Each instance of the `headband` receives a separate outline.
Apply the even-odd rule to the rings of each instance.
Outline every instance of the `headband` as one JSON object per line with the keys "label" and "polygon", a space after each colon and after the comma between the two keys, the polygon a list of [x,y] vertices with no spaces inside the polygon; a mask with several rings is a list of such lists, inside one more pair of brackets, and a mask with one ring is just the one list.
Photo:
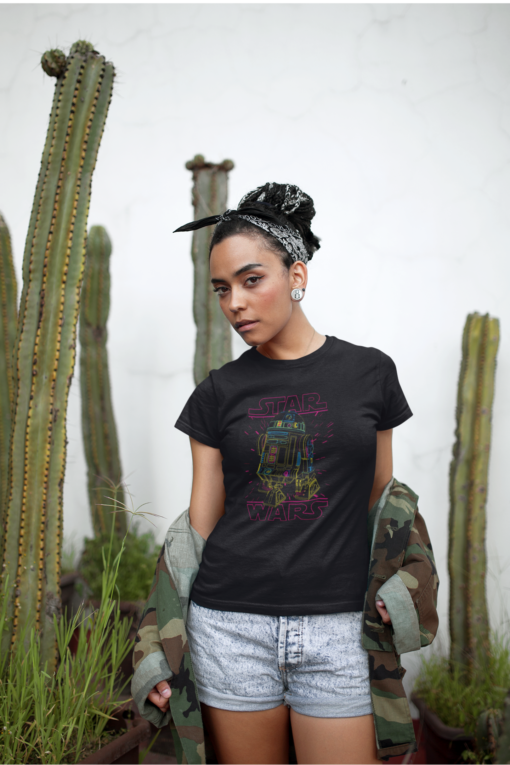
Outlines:
{"label": "headband", "polygon": [[193,231],[209,225],[218,224],[237,218],[243,219],[261,228],[277,239],[283,246],[294,261],[301,261],[306,264],[310,258],[302,238],[298,231],[281,224],[275,214],[265,202],[260,203],[267,206],[267,210],[247,206],[241,209],[232,210],[228,209],[222,214],[207,217],[185,224],[173,232]]}

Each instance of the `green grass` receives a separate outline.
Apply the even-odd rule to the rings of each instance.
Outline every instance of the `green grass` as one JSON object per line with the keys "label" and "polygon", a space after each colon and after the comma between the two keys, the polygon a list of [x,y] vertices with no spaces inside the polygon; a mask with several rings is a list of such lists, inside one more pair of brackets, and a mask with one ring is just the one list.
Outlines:
{"label": "green grass", "polygon": [[[101,603],[98,609],[88,617],[79,612],[70,622],[63,616],[58,624],[55,618],[59,660],[57,670],[50,676],[46,665],[42,666],[39,638],[34,629],[19,638],[10,651],[0,654],[0,763],[75,763],[81,759],[84,751],[92,751],[99,746],[105,734],[105,726],[114,707],[118,705],[123,686],[119,684],[118,673],[121,663],[132,646],[128,639],[129,621],[121,618],[117,604],[116,586],[123,546],[115,557],[110,549],[106,550],[101,578]],[[8,581],[4,580],[0,592],[0,641],[7,628],[6,618]],[[72,656],[68,646],[72,635],[78,627],[79,635],[76,656]]]}
{"label": "green grass", "polygon": [[[150,590],[159,552],[153,535],[151,531],[141,534],[135,526],[133,531],[129,531],[123,541],[114,535],[112,542],[113,555],[118,554],[122,544],[124,548],[120,561],[117,585],[119,600],[130,601],[146,600]],[[92,598],[101,598],[103,562],[103,549],[108,548],[111,540],[109,533],[92,539],[84,539],[84,549],[79,566],[80,571],[90,587]]]}
{"label": "green grass", "polygon": [[486,710],[503,710],[504,700],[510,686],[510,641],[508,636],[492,634],[489,654],[484,658],[484,671],[477,674],[479,679],[467,681],[465,673],[459,666],[450,669],[450,663],[447,658],[437,655],[422,659],[421,673],[416,682],[414,690],[446,725],[463,728],[470,734],[475,735],[479,715]]}

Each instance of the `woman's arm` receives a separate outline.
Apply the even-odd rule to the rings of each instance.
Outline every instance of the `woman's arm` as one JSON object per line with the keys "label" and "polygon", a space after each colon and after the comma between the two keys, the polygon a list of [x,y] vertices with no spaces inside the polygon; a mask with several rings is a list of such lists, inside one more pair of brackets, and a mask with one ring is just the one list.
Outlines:
{"label": "woman's arm", "polygon": [[[190,519],[192,527],[206,540],[219,519],[224,513],[225,490],[223,481],[222,456],[219,450],[205,445],[190,437],[193,462],[193,479],[190,503]],[[155,685],[146,698],[164,713],[168,712],[171,689],[169,681],[163,680]]]}
{"label": "woman's arm", "polygon": [[209,447],[190,437],[193,462],[193,479],[190,506],[190,519],[192,527],[206,540],[225,511],[225,494],[224,479],[222,467],[222,456],[219,449]]}
{"label": "woman's arm", "polygon": [[[369,510],[381,496],[385,487],[391,479],[393,474],[392,445],[392,429],[377,432],[377,443],[376,464],[374,480],[369,502]],[[375,605],[377,610],[381,616],[383,623],[387,624],[392,621],[385,606],[384,601],[378,600]]]}
{"label": "woman's arm", "polygon": [[392,446],[392,435],[393,429],[377,432],[377,441],[376,464],[373,486],[371,491],[368,510],[372,508],[375,503],[381,496],[385,487],[392,477],[393,473]]}

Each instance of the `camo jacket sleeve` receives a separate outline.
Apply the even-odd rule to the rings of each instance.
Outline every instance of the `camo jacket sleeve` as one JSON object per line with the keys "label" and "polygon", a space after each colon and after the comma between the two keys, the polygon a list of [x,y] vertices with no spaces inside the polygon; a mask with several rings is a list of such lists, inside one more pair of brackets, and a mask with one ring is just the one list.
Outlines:
{"label": "camo jacket sleeve", "polygon": [[398,570],[380,586],[376,593],[376,600],[383,600],[391,620],[391,628],[394,648],[399,655],[405,653],[418,650],[432,642],[438,630],[437,597],[439,584],[432,547],[424,519],[417,508]]}
{"label": "camo jacket sleeve", "polygon": [[[364,611],[363,646],[369,650],[394,652],[398,655],[431,643],[437,631],[438,619],[436,610],[438,579],[432,548],[424,520],[418,510],[418,496],[405,484],[393,479],[386,497],[370,513],[374,513],[373,532],[370,536],[371,546],[370,565]],[[384,601],[392,622],[388,625],[383,623],[375,605],[377,599]]]}
{"label": "camo jacket sleeve", "polygon": [[148,694],[156,684],[164,680],[169,681],[173,676],[163,648],[157,621],[158,583],[161,575],[166,573],[163,547],[159,556],[150,593],[143,612],[135,639],[135,644],[133,656],[133,665],[134,673],[131,686],[131,691],[135,702],[142,717],[148,720],[158,727],[162,727],[168,724],[171,715],[169,710],[165,714],[147,699]]}
{"label": "camo jacket sleeve", "polygon": [[[176,520],[169,529],[157,564],[152,588],[142,616],[135,642],[133,661],[134,669],[131,690],[141,715],[160,728],[169,723],[175,747],[177,763],[205,765],[205,747],[203,726],[195,678],[191,660],[185,623],[187,607],[186,601],[200,561],[200,554],[205,541],[196,532],[192,533],[189,521],[189,514],[186,510]],[[165,679],[171,682],[170,710],[164,714],[147,699],[147,694],[156,683]]]}
{"label": "camo jacket sleeve", "polygon": [[[382,497],[369,512],[368,535],[370,562],[363,621],[362,644],[368,650],[370,681],[378,755],[380,759],[408,754],[416,750],[416,740],[408,702],[402,680],[405,670],[401,665],[399,654],[431,643],[437,629],[437,615],[435,606],[438,580],[430,540],[422,517],[418,511],[418,496],[406,485],[393,478],[386,487]],[[375,606],[377,599],[383,599],[394,624],[384,624]]]}

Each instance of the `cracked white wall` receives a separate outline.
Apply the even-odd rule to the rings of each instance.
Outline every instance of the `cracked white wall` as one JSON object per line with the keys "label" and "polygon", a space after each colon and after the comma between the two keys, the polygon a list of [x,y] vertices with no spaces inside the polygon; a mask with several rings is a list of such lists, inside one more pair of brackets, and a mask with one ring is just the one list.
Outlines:
{"label": "cracked white wall", "polygon": [[[161,536],[171,520],[188,505],[192,469],[187,438],[172,426],[193,386],[191,370],[195,332],[191,313],[192,277],[189,235],[171,235],[173,229],[192,218],[190,199],[191,176],[183,164],[199,152],[211,160],[234,159],[229,198],[234,205],[244,192],[268,180],[296,183],[313,196],[318,210],[313,229],[322,237],[322,248],[312,262],[305,308],[316,329],[360,344],[377,346],[393,357],[415,417],[394,432],[395,474],[418,492],[439,561],[442,638],[446,644],[448,471],[454,428],[454,412],[462,327],[468,311],[487,311],[501,319],[502,337],[498,362],[488,507],[489,594],[494,625],[502,619],[501,596],[508,604],[510,515],[506,507],[506,489],[510,337],[510,223],[510,8],[504,5],[0,5],[0,207],[12,231],[18,274],[54,84],[39,68],[39,56],[48,48],[86,38],[115,63],[119,75],[94,178],[90,222],[105,224],[113,240],[111,316],[108,329],[113,396],[124,470],[138,502],[151,502]],[[75,378],[69,406],[69,454],[65,491],[65,533],[79,541],[90,529],[80,425],[79,387]],[[415,671],[417,655],[406,658],[409,686]],[[234,338],[235,355],[246,349],[241,339]]]}

